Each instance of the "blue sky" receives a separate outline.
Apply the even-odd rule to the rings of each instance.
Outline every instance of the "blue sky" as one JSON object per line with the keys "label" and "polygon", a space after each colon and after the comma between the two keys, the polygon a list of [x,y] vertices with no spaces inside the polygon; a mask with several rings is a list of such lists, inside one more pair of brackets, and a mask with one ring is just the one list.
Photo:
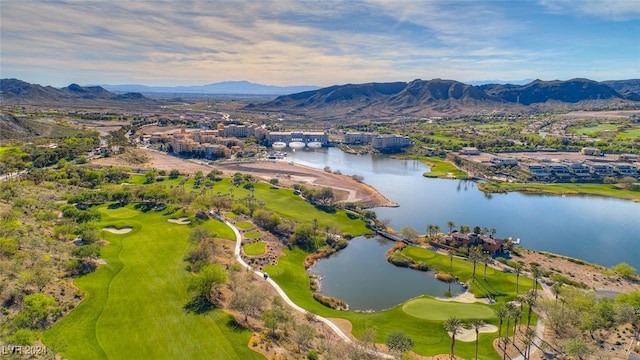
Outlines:
{"label": "blue sky", "polygon": [[0,78],[13,77],[42,85],[65,86],[71,83],[94,84],[196,85],[229,80],[243,80],[272,85],[328,85],[351,83],[402,81],[439,78],[467,81],[495,79],[512,80],[539,78],[545,80],[585,77],[596,80],[640,78],[640,0],[614,0],[410,1],[245,1],[241,0],[207,1],[51,1],[1,0]]}

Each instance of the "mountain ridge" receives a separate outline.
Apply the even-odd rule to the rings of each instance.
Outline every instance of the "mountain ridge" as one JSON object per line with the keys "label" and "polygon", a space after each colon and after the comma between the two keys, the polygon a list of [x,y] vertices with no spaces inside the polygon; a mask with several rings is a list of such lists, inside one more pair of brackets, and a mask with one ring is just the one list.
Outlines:
{"label": "mountain ridge", "polygon": [[201,85],[171,86],[151,86],[136,84],[121,84],[117,85],[101,84],[100,86],[110,91],[117,92],[163,93],[200,94],[214,94],[218,95],[223,94],[263,95],[284,95],[301,92],[316,90],[321,87],[308,85],[294,86],[284,86],[266,85],[254,83],[244,80],[238,81],[228,81],[212,83]]}

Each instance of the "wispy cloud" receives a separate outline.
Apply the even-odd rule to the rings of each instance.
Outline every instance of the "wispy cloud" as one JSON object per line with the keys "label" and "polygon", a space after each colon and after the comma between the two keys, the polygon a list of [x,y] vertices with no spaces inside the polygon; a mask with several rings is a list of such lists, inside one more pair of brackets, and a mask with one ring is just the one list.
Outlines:
{"label": "wispy cloud", "polygon": [[[459,79],[542,77],[531,72],[570,76],[569,72],[579,70],[573,59],[584,54],[584,46],[571,47],[582,42],[579,30],[554,31],[544,13],[565,16],[572,11],[584,16],[590,13],[576,2],[556,1],[548,3],[489,1],[399,1],[369,0],[347,1],[295,1],[291,0],[247,1],[31,1],[7,0],[1,4],[2,36],[2,77],[13,76],[36,82],[46,81],[27,77],[38,77],[58,82],[97,83],[138,82],[148,84],[199,84],[222,80],[242,79],[271,84],[306,84],[327,85],[349,82],[388,81],[406,81],[416,78],[443,77]],[[600,73],[615,74],[615,70],[607,70],[606,47],[612,44],[598,42],[598,53],[590,63],[581,65],[582,70],[600,68]],[[639,70],[631,65],[634,59],[632,49],[616,52],[617,68],[632,69],[628,76],[638,76]],[[616,20],[638,13],[635,2],[610,5]],[[628,33],[618,40],[623,45],[634,42]]]}

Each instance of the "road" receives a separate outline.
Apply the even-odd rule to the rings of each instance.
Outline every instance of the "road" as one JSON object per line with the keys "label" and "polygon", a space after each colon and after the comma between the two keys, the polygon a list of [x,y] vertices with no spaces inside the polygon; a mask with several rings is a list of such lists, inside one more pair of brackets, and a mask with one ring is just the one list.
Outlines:
{"label": "road", "polygon": [[[242,258],[240,254],[242,242],[242,236],[239,230],[232,223],[225,219],[218,216],[212,211],[210,211],[211,214],[229,226],[233,231],[236,237],[236,243],[234,251],[234,255],[237,261],[244,267],[250,270],[258,276],[264,279],[265,273],[252,269]],[[315,319],[324,323],[339,337],[346,342],[358,347],[361,346],[357,344],[335,324],[326,318],[316,315]],[[278,284],[269,277],[266,280],[278,293],[285,302],[287,304],[295,310],[303,314],[307,314],[307,311],[293,302],[286,294]],[[370,354],[390,359],[394,359],[394,356],[381,352],[365,349]]]}

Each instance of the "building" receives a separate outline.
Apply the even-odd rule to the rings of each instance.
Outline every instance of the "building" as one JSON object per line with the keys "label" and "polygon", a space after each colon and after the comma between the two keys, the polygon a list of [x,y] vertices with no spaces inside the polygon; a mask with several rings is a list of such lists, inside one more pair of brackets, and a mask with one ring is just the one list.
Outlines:
{"label": "building", "polygon": [[637,176],[638,174],[638,169],[634,166],[630,164],[626,163],[614,163],[613,166],[616,172],[617,172],[622,175],[627,176]]}
{"label": "building", "polygon": [[639,158],[638,155],[634,154],[620,154],[618,158],[619,161],[634,162],[638,162]]}
{"label": "building", "polygon": [[475,147],[463,147],[461,151],[460,152],[461,155],[478,155],[480,154],[479,150]]}
{"label": "building", "polygon": [[554,175],[562,177],[563,176],[570,176],[571,174],[570,168],[566,165],[562,164],[552,164],[548,166],[548,168]]}
{"label": "building", "polygon": [[582,155],[595,156],[602,156],[603,154],[601,150],[597,148],[591,147],[585,147],[581,149],[580,152]]}
{"label": "building", "polygon": [[609,176],[614,174],[613,167],[607,164],[593,163],[589,165],[589,166],[592,173],[601,176]]}
{"label": "building", "polygon": [[372,145],[375,150],[383,151],[398,150],[411,145],[410,139],[408,136],[394,135],[377,135],[372,140]]}
{"label": "building", "polygon": [[571,163],[567,165],[572,173],[577,176],[581,176],[583,177],[590,176],[590,168],[581,163]]}
{"label": "building", "polygon": [[275,142],[282,142],[287,143],[294,142],[302,142],[306,144],[313,142],[318,142],[324,146],[328,145],[328,134],[325,132],[306,132],[295,131],[291,132],[270,132],[264,136],[269,144],[273,144]]}
{"label": "building", "polygon": [[354,132],[348,132],[344,134],[344,143],[351,145],[358,145],[371,143],[373,138],[378,135],[374,133]]}
{"label": "building", "polygon": [[504,245],[504,240],[490,236],[473,233],[465,233],[458,231],[453,231],[450,235],[446,235],[442,238],[448,243],[456,247],[466,246],[467,247],[481,245],[484,252],[494,255],[499,252],[502,252]]}
{"label": "building", "polygon": [[548,177],[552,175],[549,168],[545,165],[541,164],[527,164],[527,168],[530,173],[535,177]]}
{"label": "building", "polygon": [[491,163],[498,166],[517,166],[518,162],[514,159],[501,157],[494,157],[491,159]]}

